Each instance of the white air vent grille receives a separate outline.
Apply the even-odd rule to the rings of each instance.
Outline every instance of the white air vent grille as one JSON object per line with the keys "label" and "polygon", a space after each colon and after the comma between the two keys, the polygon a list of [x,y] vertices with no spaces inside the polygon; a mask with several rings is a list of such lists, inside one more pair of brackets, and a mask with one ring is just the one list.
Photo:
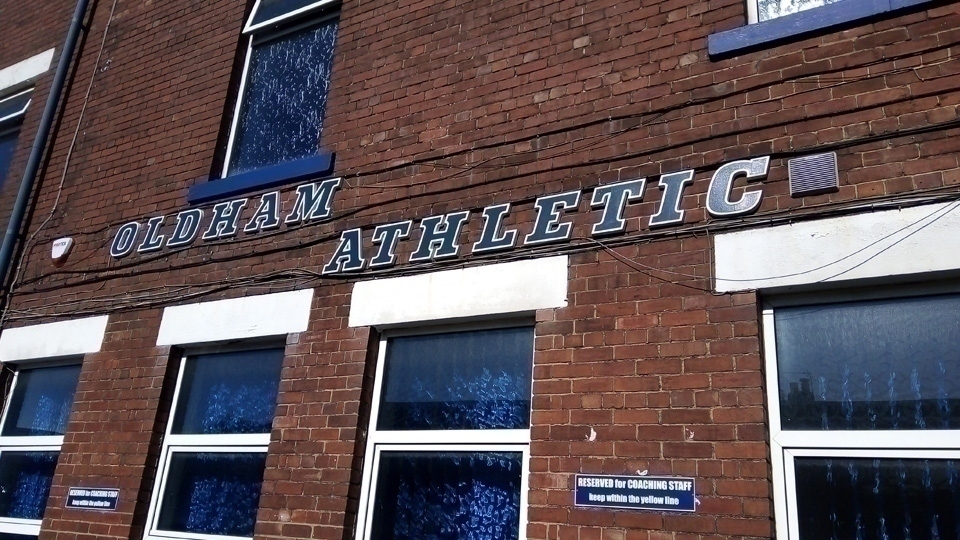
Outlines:
{"label": "white air vent grille", "polygon": [[789,160],[788,165],[790,193],[792,197],[798,197],[835,191],[839,191],[839,184],[836,152],[806,156]]}

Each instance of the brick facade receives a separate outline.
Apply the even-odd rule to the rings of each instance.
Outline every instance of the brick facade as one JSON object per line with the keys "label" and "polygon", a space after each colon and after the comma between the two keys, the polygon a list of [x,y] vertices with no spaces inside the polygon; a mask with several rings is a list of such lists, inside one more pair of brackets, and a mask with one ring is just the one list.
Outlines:
{"label": "brick facade", "polygon": [[[116,2],[94,2],[89,17],[6,288],[3,329],[109,314],[102,350],[86,355],[41,530],[43,540],[138,539],[144,535],[162,441],[183,348],[156,345],[164,307],[308,288],[315,290],[307,332],[289,333],[254,538],[348,539],[355,536],[380,330],[349,325],[352,288],[360,281],[559,254],[569,254],[567,307],[536,310],[532,413],[526,538],[549,540],[670,540],[773,537],[775,531],[759,292],[715,293],[713,237],[720,233],[862,212],[864,207],[954,200],[960,179],[960,11],[956,2],[942,2],[718,60],[707,55],[706,36],[745,24],[741,0],[636,2],[598,1],[525,2],[343,1],[331,89],[320,146],[336,154],[334,175],[342,178],[330,220],[115,259],[107,251],[120,225],[165,214],[167,235],[190,187],[219,174],[247,43],[240,30],[251,7],[240,1]],[[699,505],[693,514],[580,508],[573,505],[574,473],[631,474],[696,477]],[[579,207],[562,218],[574,224],[571,241],[484,254],[468,250],[480,237],[484,206],[512,203],[505,225],[524,237],[534,229],[536,197],[582,189]],[[63,42],[72,6],[41,2],[31,8],[0,0],[1,67]],[[321,275],[345,229],[362,228],[368,256],[375,225],[413,219],[412,235],[398,244],[399,264],[382,271]],[[770,155],[769,174],[747,188],[764,193],[758,212],[734,219],[713,218],[705,211],[709,178],[724,162]],[[422,218],[463,210],[472,212],[460,236],[461,256],[433,263],[409,263]],[[627,231],[609,238],[590,236],[600,213],[589,205],[594,187],[646,177],[644,200],[626,205]],[[832,150],[837,153],[840,190],[822,195],[790,197],[786,160]],[[683,224],[652,229],[646,224],[661,204],[658,176],[686,169],[695,171],[682,199]],[[8,215],[54,68],[40,78],[1,200]],[[109,513],[64,508],[72,486],[120,488],[119,508]],[[77,243],[63,268],[52,266],[49,244],[66,235]],[[285,213],[292,205],[295,185],[280,188]],[[252,216],[260,192],[253,192],[243,216]]]}

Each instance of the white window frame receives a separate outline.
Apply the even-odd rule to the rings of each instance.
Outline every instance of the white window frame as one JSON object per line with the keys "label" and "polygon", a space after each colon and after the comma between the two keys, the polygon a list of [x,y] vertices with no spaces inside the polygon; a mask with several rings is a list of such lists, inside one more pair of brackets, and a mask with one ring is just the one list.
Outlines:
{"label": "white window frame", "polygon": [[[53,48],[30,57],[15,64],[7,66],[0,70],[0,103],[34,91],[33,81],[48,70],[51,64],[55,52]],[[4,136],[19,132],[22,119],[32,102],[32,96],[21,109],[0,118],[0,136]]]}
{"label": "white window frame", "polygon": [[[249,69],[254,46],[258,43],[279,37],[286,34],[302,30],[308,26],[318,24],[326,18],[322,13],[327,9],[339,4],[340,0],[319,0],[309,5],[287,13],[256,25],[251,24],[258,11],[262,0],[257,0],[251,12],[242,33],[249,36],[240,83],[234,108],[228,140],[220,177],[227,177],[233,153],[236,134],[239,123],[240,112],[243,105],[243,99],[249,79]],[[298,17],[313,11],[318,11],[318,16],[301,24],[274,30],[275,25],[289,22]],[[335,16],[332,10],[327,16]]]}
{"label": "white window frame", "polygon": [[[20,120],[32,102],[32,96],[20,110],[14,112],[0,118],[0,133],[6,132],[5,131],[2,125],[8,122],[14,123]],[[34,88],[30,87],[15,93],[0,97],[0,105],[4,102],[33,92]]]}
{"label": "white window frame", "polygon": [[[759,20],[759,0],[746,0],[748,24],[755,24],[759,22],[767,22]],[[828,3],[823,2],[819,5],[815,6],[810,6],[795,12],[781,15],[769,20],[774,20],[786,16],[822,7]]]}
{"label": "white window frame", "polygon": [[758,9],[759,0],[746,0],[747,16],[747,20],[748,24],[754,24],[759,22],[759,7]]}
{"label": "white window frame", "polygon": [[[534,321],[527,319],[508,319],[502,321],[477,324],[459,324],[387,331],[380,336],[370,419],[368,428],[358,516],[357,540],[370,540],[380,459],[382,452],[399,451],[430,453],[449,451],[518,452],[522,454],[519,517],[519,539],[524,540],[526,536],[529,483],[530,441],[530,428],[508,429],[446,430],[407,430],[399,431],[377,430],[385,361],[389,340],[398,337],[493,329],[527,327],[534,333]],[[534,352],[531,348],[530,359],[532,365]],[[532,380],[531,376],[531,400],[532,396]]]}
{"label": "white window frame", "polygon": [[[21,123],[26,111],[32,102],[32,96],[20,110],[14,112],[0,118],[0,137],[13,136],[14,145],[16,145],[21,127]],[[31,87],[7,96],[0,97],[0,104],[8,100],[16,98],[28,93],[32,93],[35,88]],[[0,172],[5,176],[0,177],[0,181],[5,180],[6,173]]]}
{"label": "white window frame", "polygon": [[289,20],[298,16],[319,8],[340,1],[338,0],[318,0],[308,5],[267,20],[258,24],[254,25],[253,21],[261,6],[262,0],[256,0],[248,20],[243,30],[243,34],[248,34]]}
{"label": "white window frame", "polygon": [[[59,458],[64,436],[6,436],[0,435],[0,458],[6,452],[14,453],[25,452],[56,452]],[[16,364],[16,372],[13,376],[0,418],[0,434],[6,423],[12,398],[22,372],[43,368],[82,364],[82,358],[70,358],[56,361],[27,362]],[[6,533],[37,536],[40,532],[42,520],[35,520],[0,517],[0,533]]]}
{"label": "white window frame", "polygon": [[173,420],[176,416],[186,366],[190,358],[205,354],[283,348],[283,344],[264,344],[247,347],[209,348],[184,352],[181,358],[173,397],[166,427],[148,512],[148,519],[144,540],[168,540],[172,539],[209,540],[250,540],[250,537],[203,534],[163,530],[158,528],[161,507],[166,489],[171,458],[175,454],[218,453],[260,453],[267,456],[271,433],[252,434],[172,434]]}
{"label": "white window frame", "polygon": [[864,290],[847,290],[843,294],[823,293],[778,297],[764,301],[762,315],[762,334],[765,363],[774,508],[776,537],[788,540],[799,538],[799,529],[794,469],[794,458],[801,456],[816,456],[842,458],[870,457],[891,458],[919,458],[954,459],[960,457],[960,430],[841,430],[833,431],[811,430],[786,430],[782,428],[780,412],[779,384],[774,317],[777,309],[791,306],[827,304],[876,299],[903,298],[960,292],[960,287],[954,284],[935,284],[930,286],[910,286]]}
{"label": "white window frame", "polygon": [[[955,459],[960,459],[960,450],[889,450],[867,449],[826,449],[796,448],[784,451],[784,464],[787,485],[794,485],[796,480],[794,473],[794,458],[799,457],[850,458],[858,458],[915,459],[934,459],[938,460]],[[794,490],[788,490],[785,499],[788,514],[791,518],[788,529],[789,538],[799,538],[798,501]]]}

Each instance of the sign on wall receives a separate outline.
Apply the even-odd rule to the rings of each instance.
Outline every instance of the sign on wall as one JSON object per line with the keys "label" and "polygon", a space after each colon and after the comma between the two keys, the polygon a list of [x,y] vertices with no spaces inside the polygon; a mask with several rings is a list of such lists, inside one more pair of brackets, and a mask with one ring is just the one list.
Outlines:
{"label": "sign on wall", "polygon": [[695,483],[694,478],[676,477],[631,476],[590,475],[577,474],[575,488],[575,506],[589,507],[681,512],[696,512]]}
{"label": "sign on wall", "polygon": [[73,487],[69,489],[66,505],[67,508],[80,509],[109,510],[116,510],[119,498],[119,489],[105,488],[93,488]]}
{"label": "sign on wall", "polygon": [[[585,207],[599,218],[589,228],[589,237],[605,237],[624,233],[627,229],[626,207],[642,203],[646,191],[647,178],[636,178],[620,182],[596,186],[592,191],[576,190],[540,196],[534,202],[535,217],[530,231],[525,233],[508,225],[512,203],[505,202],[484,207],[479,213],[463,210],[411,220],[379,224],[370,229],[355,228],[342,231],[336,247],[321,273],[326,275],[388,268],[398,263],[397,247],[400,242],[411,242],[413,248],[405,261],[412,263],[454,258],[469,254],[488,253],[569,241],[573,231],[572,215]],[[160,215],[124,224],[118,229],[110,246],[110,255],[118,260],[134,253],[147,254],[165,249],[189,247],[196,241],[218,241],[288,227],[333,220],[334,200],[342,179],[333,178],[297,186],[292,204],[285,208],[279,191],[264,193],[254,204],[245,197],[217,203],[212,209],[190,208],[171,216]],[[706,190],[705,208],[713,218],[734,218],[751,214],[759,208],[763,195],[761,189],[734,190],[735,182],[757,182],[767,176],[770,158],[765,156],[725,163],[714,172]],[[651,229],[684,224],[686,210],[680,209],[684,192],[694,181],[694,170],[684,170],[660,175],[656,186],[661,192],[659,204],[643,222]],[[479,238],[470,244],[462,243],[461,231],[471,219],[480,232]]]}

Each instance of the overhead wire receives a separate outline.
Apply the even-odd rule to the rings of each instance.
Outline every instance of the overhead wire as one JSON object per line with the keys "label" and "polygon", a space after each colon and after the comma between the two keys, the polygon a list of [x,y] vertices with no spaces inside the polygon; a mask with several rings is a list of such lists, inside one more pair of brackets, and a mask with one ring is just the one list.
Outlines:
{"label": "overhead wire", "polygon": [[[492,167],[488,164],[504,157],[498,156],[483,161],[473,166],[463,168],[451,175],[415,182],[406,182],[402,185],[384,187],[379,183],[373,186],[358,185],[356,189],[371,189],[378,188],[382,191],[386,189],[408,189],[412,187],[425,186],[448,181],[480,167]],[[618,156],[616,162],[654,153],[662,153],[670,150],[703,142],[706,137],[683,142],[658,146],[653,150]],[[864,76],[856,80],[840,81],[816,88],[795,92],[792,96],[797,96],[838,87],[849,83],[886,77],[888,73],[881,72]],[[796,123],[795,119],[786,118],[781,121],[743,129],[735,133],[726,133],[718,135],[723,137],[738,136],[758,131],[773,129]],[[655,122],[643,119],[641,115],[637,123],[605,136],[601,142],[612,139],[619,135],[650,125]],[[670,112],[706,103],[715,99],[697,99],[691,98],[673,110],[656,113],[656,119],[661,118]],[[552,155],[539,156],[540,149],[526,153],[534,153],[533,157],[525,163],[550,160],[573,155],[574,150]],[[828,111],[817,114],[805,115],[802,121],[806,122],[823,118],[829,118],[836,115],[836,111]],[[889,105],[930,96],[926,95],[911,95],[891,100],[883,105]],[[760,104],[779,100],[779,98],[770,98],[749,103],[741,106],[755,106]],[[541,174],[545,172],[552,172],[561,168],[555,167],[526,174]],[[595,163],[606,163],[610,160],[595,160],[578,166],[589,166]],[[925,82],[953,76],[950,74],[928,79],[919,79]],[[561,143],[556,146],[564,146],[568,143]],[[517,175],[506,178],[514,179]],[[430,164],[420,163],[421,166]],[[503,177],[498,181],[505,181]],[[516,166],[515,162],[510,166]]]}
{"label": "overhead wire", "polygon": [[[345,171],[340,177],[374,176],[381,173],[419,165],[435,165],[439,167],[444,167],[473,170],[480,167],[459,167],[433,163],[437,160],[444,159],[465,153],[500,147],[521,142],[525,142],[538,138],[544,138],[606,123],[610,123],[632,119],[638,120],[638,124],[634,125],[611,134],[610,137],[655,123],[656,117],[661,117],[670,112],[676,111],[688,106],[707,103],[728,98],[734,95],[743,94],[769,86],[765,84],[747,87],[743,89],[697,100],[688,100],[683,103],[644,113],[613,116],[568,127],[555,129],[532,137],[526,137],[516,140],[475,146],[470,149],[458,151],[441,157],[433,158],[420,158],[401,164],[380,169],[363,172],[355,172]],[[857,65],[830,69],[821,73],[827,73],[841,71],[848,69],[860,68],[883,63],[890,63],[900,59],[936,52],[960,43],[960,41],[954,43],[949,43],[899,56],[892,56]],[[108,231],[112,226],[108,225],[91,230],[81,230],[78,234],[96,234]],[[819,74],[809,74],[805,75],[796,75],[784,78],[781,82],[819,76]],[[413,183],[407,182],[400,186],[395,189],[408,188],[414,186],[425,185],[429,182],[423,183]],[[780,98],[770,98],[749,103],[748,105],[755,105],[771,101],[779,101]],[[485,183],[463,185],[460,189],[466,189],[486,185]],[[864,75],[857,78],[850,78],[847,82],[859,82],[865,80]],[[564,157],[572,154],[572,151],[548,157],[553,158]],[[780,127],[784,124],[774,124],[767,126],[760,126],[760,129]],[[493,179],[490,183],[514,179],[515,177]],[[788,154],[800,154],[807,153],[814,149],[800,150]],[[409,197],[402,197],[387,202],[405,201]],[[498,156],[483,161],[488,162],[505,157]],[[569,143],[565,141],[548,147],[561,146]],[[722,136],[731,136],[741,134],[741,132],[724,134]],[[412,194],[417,197],[430,195],[431,193]],[[643,119],[646,114],[653,115],[654,119]],[[912,96],[907,99],[915,99],[929,96]],[[871,140],[867,139],[855,138],[850,141]],[[436,181],[448,180],[454,177],[445,177]],[[947,62],[947,58],[931,65]],[[900,101],[882,104],[887,105],[896,104]],[[692,140],[688,144],[695,144],[699,140]],[[904,137],[913,133],[902,132]],[[382,203],[369,207],[379,207]],[[550,171],[538,171],[532,174]],[[540,160],[536,157],[530,161]],[[823,146],[817,146],[817,151]],[[879,75],[874,73],[868,76]],[[884,71],[878,74],[883,75]]]}
{"label": "overhead wire", "polygon": [[[769,88],[770,82],[761,80],[755,84],[736,88],[728,92],[713,94],[696,100],[690,103],[686,101],[651,110],[616,114],[612,114],[572,125],[555,128],[549,130],[516,136],[497,142],[473,145],[469,148],[448,152],[438,156],[427,155],[400,163],[367,169],[344,174],[351,177],[373,177],[422,163],[500,147],[557,135],[580,129],[584,129],[610,122],[636,119],[647,114],[668,113],[690,105],[705,104],[762,89]],[[784,76],[776,82],[781,84],[824,74],[837,73],[853,69],[861,69],[905,59],[950,49],[960,43],[956,41],[943,43],[920,50],[887,55],[869,61],[847,66],[837,63],[835,67],[824,69],[819,65],[814,68],[821,70],[816,73],[801,72]]]}
{"label": "overhead wire", "polygon": [[[874,134],[822,144],[817,147],[817,152],[834,151],[874,142],[951,129],[960,126],[960,119],[886,133]],[[358,206],[339,215],[338,220],[362,214],[368,210],[381,210],[390,204],[403,202],[408,203],[410,199],[459,191],[464,187],[457,187],[441,191],[437,191]],[[134,262],[115,264],[108,271],[116,271],[135,266],[145,265],[154,260],[165,259],[172,254],[191,249],[193,245],[177,250],[173,250],[150,257],[142,257]],[[289,227],[245,238],[235,238],[228,240],[232,244],[259,241],[268,238],[285,235],[302,228],[307,225]],[[21,283],[26,284],[45,277],[73,273],[90,273],[98,270],[92,269],[81,269],[79,270],[58,270]],[[808,149],[785,152],[774,152],[769,155],[773,159],[784,159],[809,153]],[[466,187],[478,187],[507,180],[501,177],[487,182]],[[713,166],[693,167],[694,172],[702,172]],[[217,245],[225,241],[215,242],[205,242],[205,245]],[[252,254],[240,254],[233,258],[244,258]],[[102,242],[101,247],[110,241],[106,237]],[[324,235],[323,240],[329,239],[330,235]],[[99,231],[104,232],[110,228],[104,228]],[[277,250],[272,250],[265,253],[272,253]],[[304,243],[299,240],[298,245]],[[91,251],[88,256],[95,252]]]}
{"label": "overhead wire", "polygon": [[[519,139],[502,141],[485,145],[481,145],[439,157],[414,160],[404,164],[366,171],[346,174],[343,176],[355,178],[361,175],[368,178],[407,167],[422,165],[457,169],[457,173],[438,179],[432,179],[422,183],[408,183],[388,189],[400,189],[424,185],[445,180],[479,168],[500,168],[500,166],[489,164],[506,156],[498,156],[484,160],[477,164],[460,168],[446,164],[434,163],[430,161],[447,160],[456,156],[533,140],[545,138],[608,123],[638,119],[637,123],[614,132],[603,133],[548,145],[531,152],[532,159],[523,163],[549,160],[571,155],[607,142],[624,133],[647,126],[661,119],[669,112],[687,107],[699,105],[750,91],[750,88],[737,90],[725,96],[714,96],[697,100],[688,100],[680,104],[669,106],[660,110],[637,114],[610,116],[575,126],[565,127],[537,134],[525,136]],[[841,141],[815,147],[817,152],[850,147],[859,144],[908,136],[938,130],[945,130],[960,125],[960,121],[949,121],[915,129],[864,136],[853,140]],[[175,250],[152,257],[142,258],[131,263],[120,264],[108,269],[88,269],[57,271],[45,274],[20,282],[21,286],[59,275],[84,274],[107,271],[110,275],[102,276],[103,280],[120,279],[137,274],[123,274],[119,271],[167,258],[180,252]],[[310,246],[336,237],[336,232],[306,242],[296,238],[296,245],[286,245],[263,251],[250,252],[219,258],[211,258],[201,261],[163,268],[149,269],[149,273],[171,270],[183,269],[218,262],[241,259],[254,256],[261,256],[302,246]],[[431,191],[393,199],[391,203],[406,202],[411,198],[436,196],[468,189],[473,189],[531,175],[552,172],[559,169],[549,167],[545,169],[456,187],[450,189]],[[665,152],[679,145],[670,145],[666,149],[661,147],[642,153],[635,153],[625,156],[617,156],[612,160],[587,160],[582,163],[563,167],[563,169],[594,167],[599,164],[628,160],[647,155]],[[816,74],[797,75],[785,78],[780,82],[797,81],[807,78],[821,76],[825,73],[838,72],[886,63],[895,63],[897,57],[888,57],[860,65],[839,67]],[[292,227],[264,235],[241,239],[234,239],[233,243],[263,241],[272,236],[288,234],[303,227]],[[371,209],[382,209],[385,203],[382,201],[375,204],[359,206],[339,215],[338,220],[357,215]],[[875,78],[917,69],[915,68],[894,68],[889,71],[871,73],[866,77]],[[907,58],[933,51],[945,49],[954,44],[946,44],[920,52],[914,51],[899,58]],[[811,149],[794,152],[782,152],[771,155],[775,158],[781,158],[808,153]],[[80,280],[57,286],[74,286],[103,282],[95,278],[94,280]],[[541,151],[563,148],[569,145],[570,149],[553,155],[541,156]],[[56,202],[51,214],[31,237],[31,242],[35,239],[56,210]],[[829,83],[843,84],[863,80],[862,76],[861,78],[830,81],[829,77],[824,80]],[[34,290],[18,291],[19,294],[33,294],[51,289],[38,288]],[[951,56],[934,63],[922,66],[942,64],[955,59]],[[686,141],[678,146],[688,146],[696,144],[696,140]],[[109,25],[108,21],[100,51],[102,53]],[[759,126],[755,129],[769,129],[781,124]],[[92,76],[87,93],[88,100],[93,81]],[[721,135],[727,137],[740,135],[740,132]],[[66,164],[61,179],[61,190],[66,171]],[[19,275],[24,259],[22,258],[16,275]],[[69,150],[72,152],[76,139],[76,134]],[[109,231],[109,227],[98,229],[101,233]],[[911,96],[906,99],[919,99],[924,96]],[[220,243],[212,242],[205,245],[216,246]],[[359,188],[378,187],[358,185]],[[99,63],[99,55],[94,71]],[[104,239],[105,244],[110,239]]]}
{"label": "overhead wire", "polygon": [[[708,280],[712,277],[655,267],[619,254],[616,247],[641,245],[655,240],[648,237],[633,235],[604,241],[590,238],[570,244],[523,249],[494,257],[487,256],[461,260],[433,261],[369,272],[326,275],[303,268],[294,268],[217,281],[215,284],[163,285],[137,291],[71,300],[62,300],[48,309],[19,309],[11,310],[13,320],[42,318],[58,314],[85,315],[110,313],[135,309],[145,309],[200,298],[239,287],[247,288],[262,287],[271,290],[285,290],[285,284],[294,281],[305,284],[327,281],[353,281],[374,275],[393,276],[417,274],[430,269],[444,269],[469,266],[490,259],[500,262],[524,259],[543,255],[572,254],[595,250],[592,246],[599,246],[612,257],[634,270],[654,279],[698,291],[719,294],[710,289],[663,277],[673,275],[692,280]],[[942,218],[960,206],[960,200],[953,194],[948,207],[935,210],[855,251],[817,267],[794,273],[740,279],[719,277],[714,279],[737,282],[780,279],[813,273],[848,259],[927,220],[920,228],[895,241],[867,259],[871,259]],[[700,232],[709,234],[712,229],[703,224],[692,227],[684,233],[664,231],[657,240],[671,237],[679,238]],[[906,206],[903,201],[885,201],[887,204],[851,205],[847,210],[899,208]],[[797,221],[796,215],[784,215],[764,218],[773,225],[778,222],[789,223]],[[917,205],[935,200],[916,198],[912,202]],[[99,303],[106,307],[75,307]],[[836,275],[819,280],[831,280]]]}
{"label": "overhead wire", "polygon": [[[317,236],[310,240],[296,239],[296,245],[282,245],[273,247],[269,249],[252,253],[243,253],[217,258],[210,258],[174,266],[167,266],[168,269],[181,269],[204,265],[212,262],[236,260],[254,256],[268,255],[289,250],[293,247],[306,247],[328,241],[337,237],[336,232]],[[164,260],[177,253],[191,249],[186,247],[135,261],[126,265],[118,265],[108,271],[115,271],[131,267],[141,266],[153,260]],[[86,274],[97,271],[92,269],[83,269],[81,270],[65,270],[55,271],[36,278],[30,282],[55,275]],[[231,243],[261,240],[287,232],[280,230],[264,235],[235,240]],[[889,134],[864,138],[864,142],[871,142],[881,139],[888,138]],[[916,132],[942,128],[942,125],[933,125],[923,128],[919,128]],[[837,143],[836,147],[854,145],[859,141],[845,141]],[[219,242],[210,242],[206,245],[215,246],[232,240],[223,240]],[[933,188],[926,191],[935,191],[945,189],[950,189],[950,186]],[[517,204],[532,202],[532,198],[529,200],[513,201]],[[960,125],[960,122],[951,122],[951,125]],[[784,157],[781,155],[773,155],[772,157]],[[912,193],[922,193],[922,191],[915,191]],[[151,273],[158,270],[147,270]],[[139,275],[142,273],[135,273],[130,275]],[[905,195],[897,195],[898,198]]]}
{"label": "overhead wire", "polygon": [[[713,276],[717,281],[736,282],[748,282],[771,281],[808,275],[841,263],[864,252],[873,247],[909,229],[914,229],[863,260],[835,274],[817,280],[817,282],[830,281],[863,265],[938,221],[955,210],[960,206],[960,198],[944,207],[938,208],[922,217],[880,237],[864,246],[845,255],[815,267],[791,273],[746,277],[739,277]],[[709,279],[709,276],[704,276],[676,271],[644,264],[616,253],[612,248],[600,240],[591,238],[591,240],[620,261],[652,277],[665,281],[666,279],[652,274],[653,272],[697,280]],[[713,292],[709,289],[699,289],[706,292]],[[673,283],[683,285],[682,281]]]}
{"label": "overhead wire", "polygon": [[[223,262],[255,256],[267,255],[288,250],[297,247],[306,247],[334,239],[338,236],[337,232],[318,235],[308,241],[297,237],[288,245],[277,245],[265,241],[312,225],[304,224],[299,226],[280,229],[245,238],[234,238],[225,240],[204,242],[205,246],[217,246],[228,242],[235,245],[250,242],[262,242],[273,246],[260,252],[234,254],[222,257],[213,257],[190,263],[166,266],[164,270],[184,269],[219,261]],[[960,119],[934,124],[930,124],[916,128],[894,132],[864,136],[854,139],[843,140],[818,146],[818,152],[834,151],[840,149],[880,141],[960,127]],[[46,278],[59,275],[89,274],[95,272],[105,272],[116,273],[120,271],[145,265],[155,261],[166,260],[172,255],[195,248],[194,245],[141,258],[127,263],[120,263],[106,269],[57,270],[19,282],[20,286],[27,285]],[[362,205],[339,214],[338,221],[364,212],[371,209],[383,209],[389,202],[382,201],[375,204]],[[772,159],[784,159],[798,155],[805,155],[807,151],[777,152],[769,154]],[[693,167],[694,172],[702,172],[710,169],[713,166]],[[517,204],[532,202],[532,198],[513,202]],[[405,202],[414,197],[398,198],[395,202]],[[459,191],[459,188],[450,188],[449,192]],[[109,239],[104,239],[102,245],[105,246]]]}

